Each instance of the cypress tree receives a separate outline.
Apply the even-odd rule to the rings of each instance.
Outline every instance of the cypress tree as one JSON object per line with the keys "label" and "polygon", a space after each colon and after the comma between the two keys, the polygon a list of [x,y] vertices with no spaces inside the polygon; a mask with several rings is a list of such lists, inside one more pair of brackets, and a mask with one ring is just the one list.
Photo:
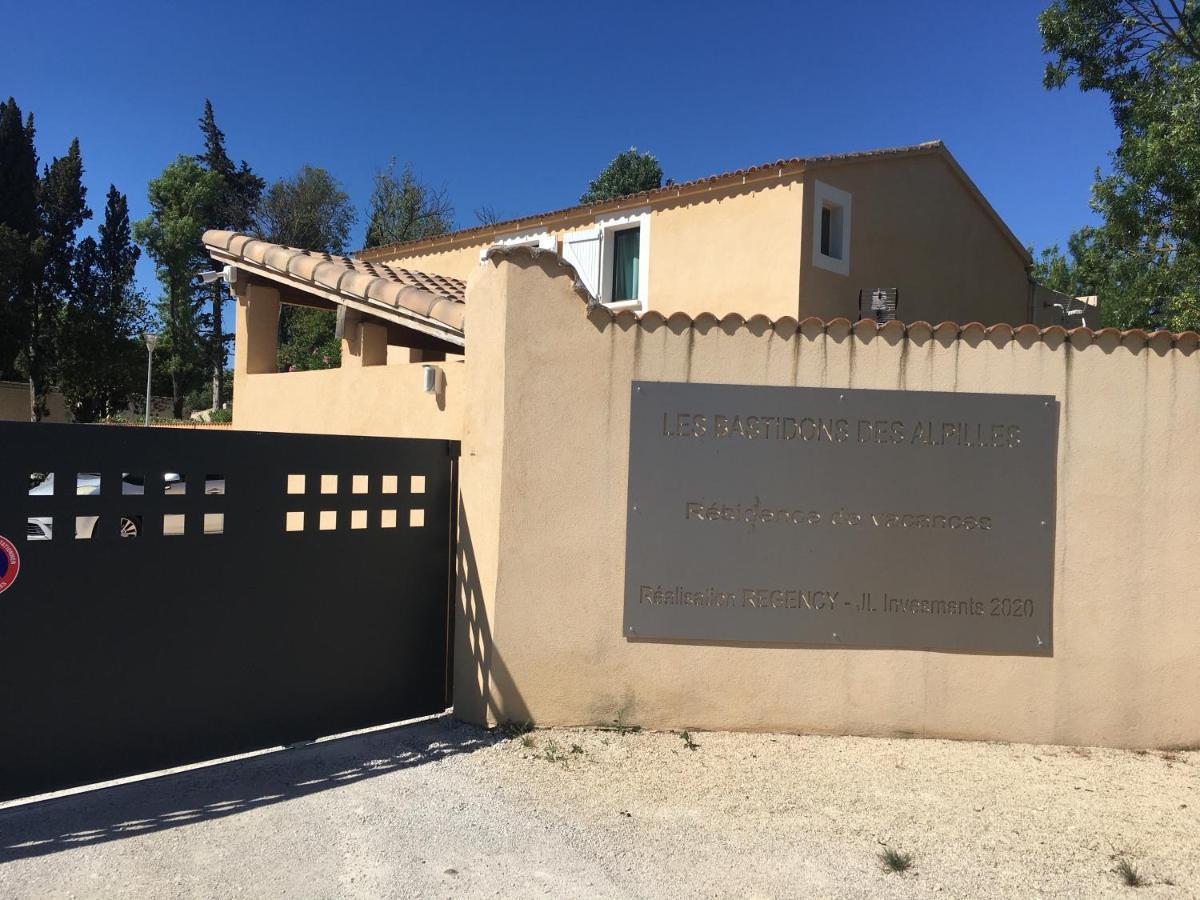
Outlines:
{"label": "cypress tree", "polygon": [[34,132],[32,115],[23,121],[22,112],[11,96],[0,108],[0,379],[15,378],[17,356],[24,345],[27,328],[24,315],[36,278],[36,266],[33,249],[39,230],[37,160],[33,142]]}
{"label": "cypress tree", "polygon": [[70,299],[74,284],[77,229],[92,215],[86,204],[86,190],[82,183],[83,166],[78,139],[74,139],[64,157],[54,159],[44,170],[39,186],[39,205],[40,233],[34,243],[34,254],[39,276],[25,306],[23,318],[26,329],[19,367],[30,382],[31,419],[39,421],[47,413],[46,398],[56,370],[60,320],[63,306]]}
{"label": "cypress tree", "polygon": [[[211,101],[206,99],[203,113],[198,123],[204,138],[205,150],[195,158],[204,168],[218,176],[222,186],[219,196],[210,214],[208,226],[247,233],[254,225],[255,217],[265,186],[265,181],[254,173],[245,160],[236,166],[225,148],[225,135],[217,125]],[[211,284],[211,310],[208,317],[210,329],[208,352],[212,374],[212,408],[219,408],[223,402],[224,386],[223,370],[226,350],[222,318],[224,293],[221,281]]]}
{"label": "cypress tree", "polygon": [[74,291],[64,318],[61,346],[60,385],[77,421],[94,421],[123,408],[139,386],[146,356],[137,337],[145,317],[145,300],[135,287],[135,266],[141,252],[133,242],[126,197],[110,184],[98,243],[90,237],[81,241],[76,256]]}

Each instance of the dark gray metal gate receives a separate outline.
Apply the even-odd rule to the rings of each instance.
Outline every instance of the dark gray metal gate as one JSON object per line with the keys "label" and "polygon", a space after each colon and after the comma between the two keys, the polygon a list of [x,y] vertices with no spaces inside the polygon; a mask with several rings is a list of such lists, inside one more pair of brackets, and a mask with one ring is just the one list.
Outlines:
{"label": "dark gray metal gate", "polygon": [[448,441],[0,422],[0,533],[20,556],[0,563],[0,670],[0,798],[15,797],[272,746],[441,711],[449,704],[450,585],[456,444]]}

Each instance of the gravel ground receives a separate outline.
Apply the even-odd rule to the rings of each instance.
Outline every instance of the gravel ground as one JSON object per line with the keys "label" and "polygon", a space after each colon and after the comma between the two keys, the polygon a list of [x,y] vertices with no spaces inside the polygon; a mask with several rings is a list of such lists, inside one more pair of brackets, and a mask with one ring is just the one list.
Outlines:
{"label": "gravel ground", "polygon": [[[714,733],[693,734],[694,750],[677,734],[554,729],[508,739],[450,720],[440,719],[0,810],[0,897],[346,897],[463,896],[656,897],[672,895],[762,897],[989,897],[1200,896],[1200,755],[940,741]],[[913,855],[913,867],[905,874],[885,873],[877,857],[884,844]],[[1124,886],[1113,870],[1124,856],[1149,882],[1136,891]]]}

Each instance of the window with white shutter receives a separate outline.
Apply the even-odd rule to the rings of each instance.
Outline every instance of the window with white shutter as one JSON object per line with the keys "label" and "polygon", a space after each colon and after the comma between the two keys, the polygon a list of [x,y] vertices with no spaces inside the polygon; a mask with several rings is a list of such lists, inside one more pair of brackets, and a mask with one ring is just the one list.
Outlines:
{"label": "window with white shutter", "polygon": [[600,266],[602,234],[598,227],[584,231],[565,233],[562,239],[563,244],[562,253],[563,258],[574,267],[580,279],[589,292],[595,297],[600,298]]}

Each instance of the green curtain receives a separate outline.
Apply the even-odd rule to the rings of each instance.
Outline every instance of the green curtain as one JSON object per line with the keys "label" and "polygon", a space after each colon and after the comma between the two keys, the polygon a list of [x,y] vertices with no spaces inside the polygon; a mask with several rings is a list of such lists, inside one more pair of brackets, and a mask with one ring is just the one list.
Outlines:
{"label": "green curtain", "polygon": [[632,228],[619,231],[614,234],[613,257],[612,301],[638,300],[640,235],[640,228]]}

